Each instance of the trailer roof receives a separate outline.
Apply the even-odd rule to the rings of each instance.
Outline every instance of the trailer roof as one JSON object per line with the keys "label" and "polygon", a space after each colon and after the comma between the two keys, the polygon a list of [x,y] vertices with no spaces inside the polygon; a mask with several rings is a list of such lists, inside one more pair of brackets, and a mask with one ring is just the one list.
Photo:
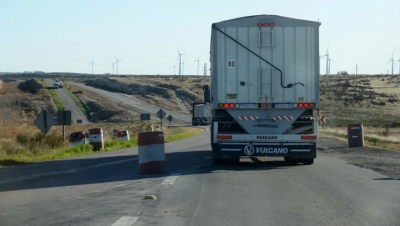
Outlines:
{"label": "trailer roof", "polygon": [[280,27],[291,26],[291,27],[296,26],[314,26],[318,27],[322,23],[318,22],[305,20],[286,17],[275,15],[268,15],[262,14],[264,15],[256,15],[236,18],[215,23],[212,25],[217,25],[220,27],[242,27],[257,26],[258,23],[265,23],[265,22],[269,23],[273,22],[276,26]]}

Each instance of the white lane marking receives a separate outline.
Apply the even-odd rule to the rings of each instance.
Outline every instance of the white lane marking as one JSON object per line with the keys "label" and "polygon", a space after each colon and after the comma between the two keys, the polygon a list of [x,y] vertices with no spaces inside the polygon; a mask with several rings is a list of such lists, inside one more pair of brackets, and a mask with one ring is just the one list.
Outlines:
{"label": "white lane marking", "polygon": [[173,184],[177,178],[182,174],[180,173],[173,173],[175,174],[171,174],[171,176],[167,177],[162,183],[162,185],[173,185]]}
{"label": "white lane marking", "polygon": [[74,173],[80,171],[97,168],[106,166],[120,164],[126,162],[138,160],[138,158],[131,158],[133,159],[129,159],[111,162],[105,163],[100,163],[95,165],[83,167],[81,168],[75,168],[66,170],[50,172],[48,173],[38,174],[20,177],[9,179],[0,180],[0,184],[11,183],[19,181],[31,179],[44,176],[56,175],[70,173]]}
{"label": "white lane marking", "polygon": [[137,221],[138,217],[122,216],[124,217],[122,217],[113,224],[111,225],[114,226],[130,226]]}

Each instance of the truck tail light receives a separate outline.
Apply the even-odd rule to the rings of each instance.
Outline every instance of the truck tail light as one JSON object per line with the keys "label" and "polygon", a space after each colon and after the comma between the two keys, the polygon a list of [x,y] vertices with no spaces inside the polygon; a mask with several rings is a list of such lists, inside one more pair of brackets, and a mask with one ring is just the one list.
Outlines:
{"label": "truck tail light", "polygon": [[219,106],[217,107],[224,109],[234,109],[236,105],[233,103],[221,103],[217,105]]}
{"label": "truck tail light", "polygon": [[232,139],[232,136],[231,135],[217,135],[217,139],[226,139],[224,140],[230,139],[228,140]]}
{"label": "truck tail light", "polygon": [[307,136],[301,136],[301,139],[304,140],[314,140],[318,138],[314,135],[309,135]]}

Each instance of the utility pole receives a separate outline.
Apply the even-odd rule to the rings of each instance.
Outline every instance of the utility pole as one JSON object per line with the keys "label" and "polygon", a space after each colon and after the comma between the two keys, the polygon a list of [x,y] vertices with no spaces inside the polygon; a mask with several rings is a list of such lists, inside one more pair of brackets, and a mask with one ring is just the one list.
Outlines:
{"label": "utility pole", "polygon": [[334,99],[334,96],[332,91],[330,91],[330,125],[332,126],[333,109],[333,103],[332,99]]}
{"label": "utility pole", "polygon": [[203,82],[203,86],[205,83],[205,77],[207,74],[207,63],[204,63],[204,69]]}

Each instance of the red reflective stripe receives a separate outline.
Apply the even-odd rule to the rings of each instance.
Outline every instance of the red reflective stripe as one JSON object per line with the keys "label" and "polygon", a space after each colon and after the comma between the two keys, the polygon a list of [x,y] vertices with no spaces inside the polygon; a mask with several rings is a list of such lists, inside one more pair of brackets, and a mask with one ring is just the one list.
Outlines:
{"label": "red reflective stripe", "polygon": [[232,139],[232,136],[230,135],[217,135],[217,139]]}
{"label": "red reflective stripe", "polygon": [[258,117],[256,116],[239,116],[238,118],[241,120],[258,120]]}
{"label": "red reflective stripe", "polygon": [[291,116],[275,116],[274,119],[277,120],[293,120],[293,117]]}
{"label": "red reflective stripe", "polygon": [[316,136],[301,136],[301,139],[304,140],[312,140],[316,139]]}

